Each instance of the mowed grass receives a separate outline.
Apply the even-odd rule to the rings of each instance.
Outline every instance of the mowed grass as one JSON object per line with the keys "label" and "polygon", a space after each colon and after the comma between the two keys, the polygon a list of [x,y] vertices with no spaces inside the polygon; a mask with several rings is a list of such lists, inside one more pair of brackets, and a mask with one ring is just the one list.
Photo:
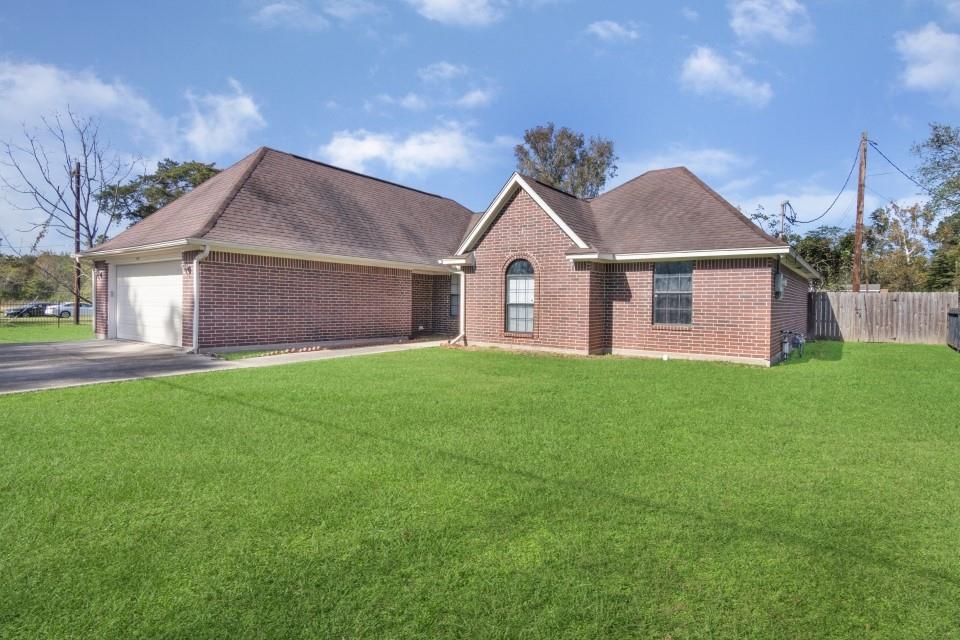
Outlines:
{"label": "mowed grass", "polygon": [[70,341],[88,340],[94,338],[91,320],[84,320],[78,325],[74,325],[70,319],[61,319],[58,327],[57,320],[53,318],[40,320],[26,319],[0,319],[0,343],[20,343]]}
{"label": "mowed grass", "polygon": [[960,356],[946,347],[820,343],[810,346],[806,360],[768,370],[712,363],[520,355],[502,352],[435,349],[0,397],[0,638],[132,637],[435,638],[950,638],[960,637]]}

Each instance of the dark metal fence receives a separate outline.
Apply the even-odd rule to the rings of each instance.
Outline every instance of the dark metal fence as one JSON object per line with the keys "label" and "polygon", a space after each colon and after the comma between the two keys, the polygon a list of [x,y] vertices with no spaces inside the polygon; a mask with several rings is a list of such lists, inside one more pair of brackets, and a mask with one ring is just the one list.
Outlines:
{"label": "dark metal fence", "polygon": [[960,351],[960,308],[950,309],[948,313],[948,344],[955,349]]}
{"label": "dark metal fence", "polygon": [[[68,323],[73,323],[75,311],[73,301],[42,300],[26,301],[12,301],[0,300],[0,326],[5,325],[42,324],[58,325]],[[93,323],[93,308],[89,303],[81,302],[79,313],[79,323],[88,325]]]}

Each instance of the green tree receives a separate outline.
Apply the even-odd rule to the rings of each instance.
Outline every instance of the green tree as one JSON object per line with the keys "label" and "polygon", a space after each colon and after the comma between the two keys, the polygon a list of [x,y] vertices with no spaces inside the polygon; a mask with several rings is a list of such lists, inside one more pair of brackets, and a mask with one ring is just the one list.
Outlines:
{"label": "green tree", "polygon": [[931,239],[934,246],[926,287],[931,290],[955,290],[960,288],[960,128],[934,122],[930,127],[930,136],[924,142],[914,145],[913,151],[921,160],[917,172],[920,181],[932,196],[927,206],[933,214],[944,216]]}
{"label": "green tree", "polygon": [[212,163],[208,164],[195,161],[179,162],[169,159],[164,159],[158,163],[156,171],[122,184],[114,184],[102,189],[98,196],[100,207],[108,212],[117,220],[123,219],[135,222],[140,221],[199,185],[219,172]]}
{"label": "green tree", "polygon": [[928,139],[921,143],[914,145],[913,152],[921,159],[917,172],[919,180],[932,196],[928,206],[938,214],[949,216],[960,212],[960,128],[933,122],[930,126],[931,131]]}
{"label": "green tree", "polygon": [[[772,214],[768,213],[762,204],[758,204],[754,213],[750,215],[750,219],[765,232],[772,236],[779,237],[780,233],[780,219],[779,214]],[[792,233],[792,226],[789,220],[785,218],[784,223],[784,234],[789,241],[790,237],[796,235]],[[799,235],[794,238],[799,240]]]}
{"label": "green tree", "polygon": [[608,139],[593,137],[587,142],[583,134],[564,127],[557,128],[551,121],[545,125],[527,129],[524,134],[524,142],[515,147],[518,172],[528,175],[544,183],[579,197],[588,198],[596,197],[600,193],[608,179],[616,176],[617,168],[613,142]]}
{"label": "green tree", "polygon": [[926,288],[927,278],[927,244],[931,237],[935,213],[931,207],[917,204],[905,208],[891,202],[887,207],[876,209],[871,215],[872,224],[868,236],[867,246],[870,253],[870,269],[881,285],[896,291],[916,291]]}
{"label": "green tree", "polygon": [[933,235],[933,241],[937,246],[931,259],[926,287],[930,290],[960,290],[960,212],[942,219]]}
{"label": "green tree", "polygon": [[[73,259],[70,255],[46,252],[35,255],[11,256],[0,256],[0,301],[29,301],[40,300],[44,301],[67,300],[72,298]],[[83,278],[81,290],[81,298],[88,301],[90,297],[90,285],[89,278]]]}
{"label": "green tree", "polygon": [[811,264],[823,277],[822,288],[833,290],[838,290],[849,284],[852,269],[854,240],[854,231],[834,226],[822,226],[808,232],[804,237],[790,237],[791,244],[807,262]]}

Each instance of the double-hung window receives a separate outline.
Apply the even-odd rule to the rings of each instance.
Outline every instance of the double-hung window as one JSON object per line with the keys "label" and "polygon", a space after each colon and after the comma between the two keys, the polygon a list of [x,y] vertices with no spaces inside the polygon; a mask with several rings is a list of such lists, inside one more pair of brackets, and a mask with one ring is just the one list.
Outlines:
{"label": "double-hung window", "polygon": [[459,314],[460,302],[460,283],[459,279],[463,277],[462,275],[451,275],[450,278],[449,303],[449,315],[456,318]]}
{"label": "double-hung window", "polygon": [[692,292],[693,262],[665,262],[655,264],[654,271],[654,290],[653,319],[655,324],[672,324],[677,325],[692,324]]}
{"label": "double-hung window", "polygon": [[532,265],[527,261],[522,259],[513,261],[508,267],[506,277],[506,292],[505,327],[507,332],[532,333],[534,328],[534,271]]}

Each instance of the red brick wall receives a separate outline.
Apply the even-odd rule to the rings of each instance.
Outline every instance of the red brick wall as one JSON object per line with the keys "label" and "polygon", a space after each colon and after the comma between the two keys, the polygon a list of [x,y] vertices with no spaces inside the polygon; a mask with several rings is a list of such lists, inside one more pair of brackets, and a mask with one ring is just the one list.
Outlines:
{"label": "red brick wall", "polygon": [[701,260],[695,261],[693,275],[693,324],[689,326],[653,325],[653,263],[606,264],[606,321],[610,344],[613,349],[623,349],[760,359],[767,360],[770,356],[770,342],[772,283],[772,261],[767,258]]}
{"label": "red brick wall", "polygon": [[772,281],[771,262],[768,258],[740,258],[721,260],[696,260],[693,270],[693,324],[688,326],[654,325],[653,320],[653,263],[607,264],[607,318],[612,349],[625,349],[760,359],[769,359],[770,306]]}
{"label": "red brick wall", "polygon": [[[762,360],[770,359],[772,280],[772,261],[767,258],[700,260],[694,263],[693,290],[693,325],[681,327],[653,325],[653,263],[610,264],[572,264],[564,254],[574,246],[569,239],[524,191],[519,192],[475,247],[476,266],[467,274],[467,341],[519,346],[548,347],[594,353],[613,350],[664,352]],[[504,327],[504,282],[507,266],[516,258],[528,259],[535,268],[535,328],[532,335],[508,334]]]}
{"label": "red brick wall", "polygon": [[459,332],[459,317],[450,315],[450,300],[451,278],[459,284],[455,276],[445,275],[432,276],[433,282],[432,315],[433,333],[454,336]]}
{"label": "red brick wall", "polygon": [[95,261],[93,268],[95,309],[94,328],[95,335],[100,338],[105,338],[108,333],[109,296],[108,277],[109,265],[103,261]]}
{"label": "red brick wall", "polygon": [[772,300],[772,314],[770,354],[772,359],[776,360],[780,355],[782,343],[781,330],[787,330],[806,335],[809,294],[809,282],[789,269],[782,267],[782,271],[787,277],[786,286],[783,297]]}
{"label": "red brick wall", "polygon": [[[574,247],[570,240],[526,192],[521,190],[505,207],[500,216],[486,232],[475,249],[476,264],[466,275],[466,316],[467,340],[516,346],[547,347],[587,352],[589,347],[590,285],[592,271],[575,269],[564,253]],[[532,334],[513,334],[505,332],[504,287],[506,269],[512,261],[521,258],[530,261],[535,271],[535,305],[534,330]]]}
{"label": "red brick wall", "polygon": [[412,273],[412,331],[416,334],[428,334],[455,335],[459,328],[457,317],[450,315],[450,291],[451,275],[433,275]]}
{"label": "red brick wall", "polygon": [[[412,324],[412,280],[410,271],[363,266],[213,252],[201,263],[200,328],[200,347],[210,347],[410,336]],[[188,323],[184,318],[184,335],[186,340]]]}

